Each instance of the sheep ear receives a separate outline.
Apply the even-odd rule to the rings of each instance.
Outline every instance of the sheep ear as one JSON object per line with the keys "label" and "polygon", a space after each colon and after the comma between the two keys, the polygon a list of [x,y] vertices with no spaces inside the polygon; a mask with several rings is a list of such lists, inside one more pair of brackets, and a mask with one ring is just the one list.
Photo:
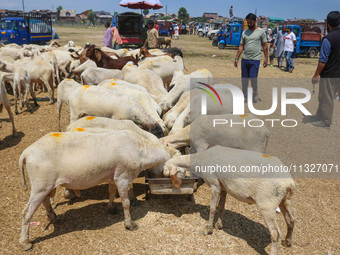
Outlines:
{"label": "sheep ear", "polygon": [[170,175],[171,183],[172,181],[173,186],[179,189],[181,187],[182,181],[177,175],[177,174],[173,175]]}
{"label": "sheep ear", "polygon": [[97,50],[95,50],[95,54],[98,61],[100,61],[102,57],[102,54]]}

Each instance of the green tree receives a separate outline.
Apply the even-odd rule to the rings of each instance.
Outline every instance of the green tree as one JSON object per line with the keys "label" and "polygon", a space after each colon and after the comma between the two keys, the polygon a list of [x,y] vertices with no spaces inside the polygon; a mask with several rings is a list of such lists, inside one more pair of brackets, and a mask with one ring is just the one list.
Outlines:
{"label": "green tree", "polygon": [[92,10],[93,9],[90,9],[87,17],[89,21],[93,24],[94,24],[94,21],[95,15]]}
{"label": "green tree", "polygon": [[59,22],[60,18],[60,11],[64,8],[62,6],[58,6],[57,9],[57,19]]}
{"label": "green tree", "polygon": [[189,14],[186,9],[187,8],[181,7],[178,12],[178,18],[182,20],[189,18]]}
{"label": "green tree", "polygon": [[148,9],[144,9],[143,12],[144,16],[148,15],[149,14],[149,10]]}

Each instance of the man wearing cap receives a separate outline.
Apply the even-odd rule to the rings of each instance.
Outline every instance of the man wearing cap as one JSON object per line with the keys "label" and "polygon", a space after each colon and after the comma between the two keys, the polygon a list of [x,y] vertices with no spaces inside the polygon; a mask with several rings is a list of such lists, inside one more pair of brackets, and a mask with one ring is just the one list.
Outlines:
{"label": "man wearing cap", "polygon": [[154,22],[151,20],[150,19],[147,23],[148,28],[149,28],[147,32],[147,40],[145,42],[144,46],[145,48],[148,43],[148,49],[153,49],[157,48],[158,44],[158,39],[159,37],[158,32],[154,27]]}

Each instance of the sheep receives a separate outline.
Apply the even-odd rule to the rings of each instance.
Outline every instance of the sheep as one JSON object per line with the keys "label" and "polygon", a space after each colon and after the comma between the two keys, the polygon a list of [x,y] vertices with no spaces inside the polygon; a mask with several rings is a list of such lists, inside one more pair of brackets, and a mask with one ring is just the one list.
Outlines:
{"label": "sheep", "polygon": [[[266,153],[266,150],[268,145],[270,134],[269,130],[265,126],[259,127],[252,127],[240,124],[241,123],[246,123],[250,120],[256,119],[256,117],[250,114],[244,115],[239,115],[226,114],[222,115],[204,115],[197,118],[189,125],[168,136],[161,139],[163,144],[178,148],[184,146],[191,146],[191,152],[199,152],[208,149],[217,145],[238,149],[248,150]],[[214,123],[215,119],[219,124]],[[230,123],[234,123],[231,127]]]}
{"label": "sheep", "polygon": [[143,70],[140,69],[136,66],[132,65],[132,63],[128,63],[122,70],[122,79],[131,83],[137,84],[140,85],[146,89],[157,103],[161,102],[160,101],[167,93],[162,80],[159,76],[150,70],[147,69]]}
{"label": "sheep", "polygon": [[58,87],[58,127],[60,131],[60,114],[62,103],[66,102],[69,108],[70,114],[70,123],[74,122],[81,117],[89,115],[105,117],[117,119],[129,119],[133,121],[144,129],[154,134],[158,137],[164,136],[162,129],[158,123],[140,106],[132,100],[131,100],[129,96],[118,93],[101,87],[85,85],[86,86],[79,86],[76,82],[68,81],[68,83],[61,83],[61,88]]}
{"label": "sheep", "polygon": [[173,103],[177,101],[182,94],[183,93],[191,89],[190,85],[199,81],[207,84],[211,84],[212,82],[212,74],[206,69],[199,69],[195,71],[188,75],[184,75],[183,70],[176,70],[173,75],[173,77],[171,81],[170,86],[174,86],[167,95],[168,96],[164,97],[160,103],[160,105],[163,111],[165,111],[169,109],[173,106]]}
{"label": "sheep", "polygon": [[155,119],[160,126],[161,126],[163,131],[165,131],[165,125],[163,121],[156,110],[153,106],[152,102],[150,99],[149,95],[144,94],[144,93],[134,89],[129,88],[123,85],[116,85],[118,84],[114,82],[112,83],[106,83],[100,87],[103,87],[119,93],[124,94],[128,96],[135,102],[145,110],[151,117]]}
{"label": "sheep", "polygon": [[93,61],[89,59],[88,60],[81,64],[70,72],[67,78],[72,78],[77,77],[80,81],[80,77],[83,72],[87,69],[91,67],[97,67],[94,61]]}
{"label": "sheep", "polygon": [[69,72],[69,68],[73,59],[70,53],[71,52],[60,50],[53,50],[52,52],[54,53],[57,59],[58,66],[59,72],[63,73],[65,77],[68,77]]}
{"label": "sheep", "polygon": [[0,78],[0,114],[2,111],[3,107],[5,107],[7,111],[12,124],[12,133],[15,134],[17,133],[14,122],[14,119],[13,114],[11,110],[11,106],[9,100],[7,96],[6,89],[3,81]]}
{"label": "sheep", "polygon": [[160,116],[162,113],[162,111],[160,107],[154,99],[153,99],[145,88],[137,84],[130,83],[126,81],[113,78],[115,79],[108,79],[103,81],[96,86],[105,86],[114,83],[119,86],[123,86],[130,89],[136,90],[145,94],[151,101],[153,107],[157,112]]}
{"label": "sheep", "polygon": [[39,55],[39,57],[43,60],[49,61],[52,65],[54,70],[55,78],[56,79],[58,84],[60,83],[59,69],[58,62],[56,55],[51,51],[52,52],[45,52]]}
{"label": "sheep", "polygon": [[167,48],[169,48],[167,47],[171,48],[171,38],[165,37],[159,37],[158,42],[159,47],[160,49],[162,45],[162,49],[164,44],[166,49]]}
{"label": "sheep", "polygon": [[120,79],[122,76],[122,71],[102,68],[96,67],[89,67],[80,75],[81,79],[81,83],[84,85],[96,85],[107,79],[115,78]]}
{"label": "sheep", "polygon": [[[161,55],[154,55],[150,53],[146,47],[141,47],[139,51],[139,55],[143,55],[145,58],[149,58],[158,57]],[[175,56],[169,53],[166,53],[168,54],[164,54],[160,56],[168,56],[172,58],[173,59],[174,57]]]}
{"label": "sheep", "polygon": [[[115,53],[120,57],[130,56],[132,55],[128,54],[130,51],[126,49],[122,49],[116,50],[106,47],[101,47],[101,50],[106,53],[108,52]],[[137,57],[135,56],[134,56],[135,58]]]}
{"label": "sheep", "polygon": [[138,60],[131,56],[127,57],[123,57],[116,60],[113,59],[107,55],[102,51],[98,48],[95,48],[95,45],[91,45],[87,50],[85,55],[95,62],[98,67],[100,67],[108,69],[115,69],[122,70],[122,69],[126,64],[127,63],[131,61],[135,64],[138,65]]}
{"label": "sheep", "polygon": [[174,59],[174,60],[170,57],[166,57],[162,56],[162,57],[153,58],[149,58],[145,59],[141,64],[140,62],[140,69],[144,69],[144,68],[152,70],[154,72],[162,78],[164,84],[166,84],[170,83],[174,73],[177,69],[183,71],[184,69],[183,61],[181,57],[177,56]]}
{"label": "sheep", "polygon": [[[213,223],[217,205],[218,207],[218,219],[215,226],[219,229],[223,229],[223,214],[225,203],[227,193],[239,200],[251,204],[256,204],[260,211],[269,230],[272,242],[271,251],[271,255],[277,254],[277,244],[280,240],[282,235],[280,230],[276,221],[276,209],[278,205],[284,216],[288,229],[286,237],[282,244],[288,247],[292,245],[292,236],[294,225],[294,218],[291,208],[291,198],[294,192],[295,184],[289,172],[273,172],[265,174],[261,172],[245,173],[241,169],[252,168],[256,168],[260,169],[264,166],[270,166],[278,168],[282,168],[284,165],[278,158],[269,156],[258,152],[243,150],[233,149],[220,146],[216,146],[205,151],[199,152],[195,154],[177,157],[167,161],[164,168],[166,172],[170,172],[172,182],[175,187],[180,187],[181,181],[177,175],[177,170],[181,171],[183,176],[183,168],[189,169],[196,174],[202,177],[207,184],[211,187],[212,199],[210,207],[210,214],[208,223],[201,234],[205,235],[213,233]],[[212,170],[211,166],[220,166],[226,169],[230,167],[236,171],[216,171]]]}
{"label": "sheep", "polygon": [[168,129],[171,129],[173,126],[175,122],[178,117],[183,111],[186,108],[190,101],[190,95],[191,91],[187,91],[181,95],[178,101],[173,108],[170,109],[163,117],[164,122]]}
{"label": "sheep", "polygon": [[32,243],[29,242],[29,224],[33,215],[41,203],[43,204],[46,209],[49,220],[54,223],[56,219],[56,215],[51,206],[49,199],[55,195],[57,186],[63,186],[67,188],[77,190],[86,189],[104,182],[111,182],[113,189],[112,194],[116,192],[117,188],[122,201],[124,212],[124,223],[126,228],[130,230],[136,230],[139,226],[131,219],[130,212],[130,202],[128,198],[128,189],[130,184],[138,175],[142,171],[146,169],[153,168],[155,172],[160,173],[166,160],[170,158],[169,153],[161,146],[148,141],[137,136],[131,131],[115,131],[103,134],[85,133],[49,133],[24,150],[19,159],[19,167],[21,171],[24,188],[27,188],[24,172],[25,165],[30,179],[31,187],[31,193],[30,198],[22,213],[23,220],[19,242],[23,250],[28,250],[32,248]]}

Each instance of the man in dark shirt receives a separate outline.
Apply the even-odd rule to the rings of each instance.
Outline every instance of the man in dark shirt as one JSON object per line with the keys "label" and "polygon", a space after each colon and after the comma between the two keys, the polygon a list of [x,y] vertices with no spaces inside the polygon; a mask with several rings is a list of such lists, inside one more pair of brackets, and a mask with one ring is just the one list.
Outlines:
{"label": "man in dark shirt", "polygon": [[329,32],[324,38],[322,42],[319,61],[318,65],[312,80],[313,85],[319,82],[319,104],[317,112],[315,116],[309,116],[310,119],[314,120],[313,125],[319,127],[329,128],[332,123],[334,104],[335,93],[340,87],[340,11],[331,11],[327,17],[327,29]]}

